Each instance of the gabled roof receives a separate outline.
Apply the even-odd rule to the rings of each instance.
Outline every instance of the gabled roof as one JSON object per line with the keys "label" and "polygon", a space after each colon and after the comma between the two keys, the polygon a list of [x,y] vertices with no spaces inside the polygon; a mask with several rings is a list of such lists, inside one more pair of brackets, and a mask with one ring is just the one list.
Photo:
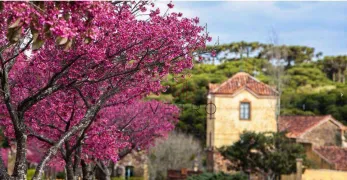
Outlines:
{"label": "gabled roof", "polygon": [[279,119],[279,130],[282,131],[287,131],[287,137],[292,138],[298,138],[305,134],[307,132],[319,125],[322,124],[327,121],[331,121],[342,129],[344,126],[333,118],[331,115],[319,115],[321,116],[315,115],[308,116],[302,115],[294,115],[290,116],[280,116]]}
{"label": "gabled roof", "polygon": [[334,146],[321,146],[319,147],[313,147],[313,151],[330,164],[332,164],[336,170],[338,170],[347,171],[347,148],[345,148]]}
{"label": "gabled roof", "polygon": [[238,72],[240,73],[237,73],[229,79],[221,84],[209,84],[209,92],[212,94],[233,94],[237,92],[242,89],[246,89],[252,92],[256,95],[261,96],[275,96],[279,93],[277,91],[268,85],[261,82],[247,73],[243,72]]}

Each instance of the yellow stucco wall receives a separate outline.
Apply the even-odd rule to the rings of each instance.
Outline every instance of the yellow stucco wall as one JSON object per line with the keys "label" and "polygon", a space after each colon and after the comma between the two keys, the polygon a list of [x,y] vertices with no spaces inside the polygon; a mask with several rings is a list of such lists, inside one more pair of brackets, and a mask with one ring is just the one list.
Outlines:
{"label": "yellow stucco wall", "polygon": [[[214,104],[216,106],[216,110],[211,120],[211,116],[207,115],[207,146],[213,146],[218,148],[224,145],[230,145],[239,140],[239,134],[246,130],[249,131],[263,132],[266,131],[276,131],[276,120],[275,116],[276,104],[276,97],[257,97],[248,90],[245,89],[233,95],[212,94],[209,102]],[[239,120],[239,105],[242,100],[246,100],[251,102],[251,120]]]}
{"label": "yellow stucco wall", "polygon": [[[302,176],[302,180],[346,180],[347,178],[347,172],[343,171],[339,171],[322,169],[317,170],[313,169],[307,169]],[[295,174],[291,174],[293,175],[282,175],[281,178],[283,180],[296,180],[295,178]]]}
{"label": "yellow stucco wall", "polygon": [[347,172],[343,171],[325,170],[306,170],[302,177],[302,180],[346,180],[347,178]]}
{"label": "yellow stucco wall", "polygon": [[306,157],[313,163],[311,166],[312,169],[333,169],[334,167],[326,161],[323,159],[316,153],[312,150],[312,144],[306,143],[299,143],[304,146],[305,150]]}

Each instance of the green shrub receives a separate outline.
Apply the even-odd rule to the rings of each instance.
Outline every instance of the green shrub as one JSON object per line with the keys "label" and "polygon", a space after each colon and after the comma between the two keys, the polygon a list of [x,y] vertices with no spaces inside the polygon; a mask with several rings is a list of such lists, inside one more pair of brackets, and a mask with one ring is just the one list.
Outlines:
{"label": "green shrub", "polygon": [[56,176],[57,179],[65,179],[65,173],[63,172],[58,172]]}
{"label": "green shrub", "polygon": [[188,177],[187,180],[248,180],[248,176],[242,173],[230,174],[226,174],[222,172],[218,173],[207,173],[208,172],[198,175]]}
{"label": "green shrub", "polygon": [[27,172],[27,179],[32,179],[32,177],[33,177],[35,173],[35,169],[28,169]]}

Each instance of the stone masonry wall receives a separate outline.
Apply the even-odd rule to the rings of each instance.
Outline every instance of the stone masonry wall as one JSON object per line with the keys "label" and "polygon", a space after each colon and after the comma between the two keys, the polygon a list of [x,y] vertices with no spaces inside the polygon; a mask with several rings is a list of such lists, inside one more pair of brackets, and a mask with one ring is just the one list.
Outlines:
{"label": "stone masonry wall", "polygon": [[[275,113],[276,105],[276,98],[272,97],[264,98],[259,98],[254,95],[247,90],[243,90],[234,96],[226,95],[212,95],[212,103],[215,103],[216,109],[213,119],[207,119],[207,147],[219,147],[232,144],[238,140],[239,140],[239,136],[244,130],[258,132],[273,131],[277,130]],[[250,120],[240,120],[239,115],[240,115],[239,106],[242,101],[250,102],[251,106],[251,116]]]}
{"label": "stone masonry wall", "polygon": [[341,146],[341,133],[339,127],[332,122],[331,121],[325,122],[327,123],[322,124],[311,131],[304,135],[303,140],[310,142],[317,146],[330,146],[334,145],[337,146]]}

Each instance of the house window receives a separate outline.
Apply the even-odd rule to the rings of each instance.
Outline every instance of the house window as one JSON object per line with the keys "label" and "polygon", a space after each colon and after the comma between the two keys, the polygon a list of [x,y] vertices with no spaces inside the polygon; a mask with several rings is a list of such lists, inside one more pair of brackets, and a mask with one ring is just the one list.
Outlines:
{"label": "house window", "polygon": [[240,105],[240,119],[243,120],[250,120],[250,114],[251,112],[250,105],[251,107],[250,102],[241,102]]}

